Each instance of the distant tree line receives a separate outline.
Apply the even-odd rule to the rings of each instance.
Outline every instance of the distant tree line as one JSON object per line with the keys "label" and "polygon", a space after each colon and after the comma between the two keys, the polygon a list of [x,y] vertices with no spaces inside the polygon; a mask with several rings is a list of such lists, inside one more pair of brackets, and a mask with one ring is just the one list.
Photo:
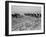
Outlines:
{"label": "distant tree line", "polygon": [[14,13],[16,14],[12,14],[12,17],[21,18],[24,16],[18,13]]}
{"label": "distant tree line", "polygon": [[[41,15],[40,13],[34,14],[36,13],[24,13],[25,16],[28,16],[32,17],[30,16],[38,18],[42,16]],[[12,17],[20,18],[24,17],[24,16],[18,13],[14,13],[16,14],[12,14]]]}
{"label": "distant tree line", "polygon": [[37,14],[33,13],[24,13],[25,16],[30,16],[38,18],[41,17],[41,13],[35,13]]}

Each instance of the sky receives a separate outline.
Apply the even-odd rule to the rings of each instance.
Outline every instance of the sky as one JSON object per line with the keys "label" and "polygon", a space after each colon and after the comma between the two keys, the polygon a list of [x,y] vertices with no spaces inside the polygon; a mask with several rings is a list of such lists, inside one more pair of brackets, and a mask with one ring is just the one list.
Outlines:
{"label": "sky", "polygon": [[14,13],[22,13],[20,14],[25,13],[41,13],[41,7],[35,6],[20,6],[12,5],[11,8],[11,12]]}

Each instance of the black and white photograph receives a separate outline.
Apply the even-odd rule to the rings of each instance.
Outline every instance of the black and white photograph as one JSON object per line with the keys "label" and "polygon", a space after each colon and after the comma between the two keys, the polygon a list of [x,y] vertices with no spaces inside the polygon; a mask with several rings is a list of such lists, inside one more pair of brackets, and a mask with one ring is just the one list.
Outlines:
{"label": "black and white photograph", "polygon": [[[5,31],[8,32],[8,36],[9,35],[22,34],[35,34],[39,33],[37,34],[44,33],[44,25],[45,27],[44,22],[44,17],[45,19],[44,15],[45,11],[44,13],[44,3],[35,3],[31,2],[33,3],[29,2],[17,2],[13,1],[15,2],[9,2],[5,5],[7,5],[6,9],[7,8],[6,12],[8,12],[8,14],[6,13],[8,17],[7,16],[7,21],[5,21],[9,23],[8,24],[7,26],[9,26],[5,29],[8,29]],[[8,21],[8,19],[9,19],[9,20]],[[6,34],[7,34],[7,33],[6,33]]]}

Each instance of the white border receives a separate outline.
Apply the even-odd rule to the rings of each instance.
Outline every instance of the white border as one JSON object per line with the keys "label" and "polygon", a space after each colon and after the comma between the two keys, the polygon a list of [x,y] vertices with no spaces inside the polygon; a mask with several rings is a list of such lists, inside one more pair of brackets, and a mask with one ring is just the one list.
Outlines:
{"label": "white border", "polygon": [[[27,4],[15,3],[9,3],[9,35],[12,34],[21,34],[32,33],[42,33],[43,31],[44,26],[43,28],[44,25],[43,24],[43,12],[44,14],[43,8],[44,10],[43,5],[37,4]],[[15,5],[24,6],[41,6],[42,17],[41,18],[41,30],[35,30],[31,31],[33,30],[29,31],[12,31],[11,28],[11,21],[12,23],[11,18],[11,5]]]}

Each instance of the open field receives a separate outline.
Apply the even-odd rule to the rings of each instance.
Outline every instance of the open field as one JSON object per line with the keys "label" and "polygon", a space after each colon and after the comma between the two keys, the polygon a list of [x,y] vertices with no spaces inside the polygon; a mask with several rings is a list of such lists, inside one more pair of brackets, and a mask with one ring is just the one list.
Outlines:
{"label": "open field", "polygon": [[37,30],[41,29],[41,18],[38,18],[25,16],[26,17],[16,19],[15,17],[13,18],[12,16],[12,31],[19,31],[30,30]]}

